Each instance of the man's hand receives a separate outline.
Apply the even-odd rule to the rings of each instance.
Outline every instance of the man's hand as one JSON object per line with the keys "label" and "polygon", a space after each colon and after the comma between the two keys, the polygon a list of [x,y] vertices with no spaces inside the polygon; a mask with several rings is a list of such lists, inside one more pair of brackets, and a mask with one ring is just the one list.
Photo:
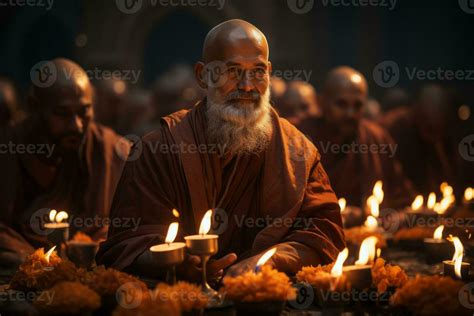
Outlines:
{"label": "man's hand", "polygon": [[[184,263],[177,267],[177,272],[180,277],[193,282],[199,282],[201,279],[202,271],[200,258],[198,256],[188,255],[186,258]],[[237,256],[235,253],[231,253],[219,259],[210,259],[207,264],[207,274],[208,280],[217,280],[223,276],[223,270],[232,264],[237,260]]]}

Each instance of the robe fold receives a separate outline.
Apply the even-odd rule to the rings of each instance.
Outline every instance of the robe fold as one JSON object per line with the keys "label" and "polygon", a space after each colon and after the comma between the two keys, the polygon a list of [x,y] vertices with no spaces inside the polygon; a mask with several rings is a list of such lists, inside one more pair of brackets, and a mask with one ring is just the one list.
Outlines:
{"label": "robe fold", "polygon": [[[177,241],[183,241],[183,236],[197,234],[202,217],[208,209],[215,209],[212,231],[219,234],[219,257],[234,251],[242,259],[255,255],[278,243],[296,243],[319,258],[314,264],[331,262],[345,245],[338,202],[322,165],[316,148],[293,126],[272,110],[273,133],[268,147],[259,154],[240,155],[231,157],[221,154],[219,146],[209,143],[206,136],[206,105],[204,100],[190,110],[183,110],[163,118],[157,130],[143,137],[141,142],[135,144],[125,168],[118,186],[111,211],[111,217],[125,218],[131,217],[139,220],[140,225],[132,229],[110,226],[108,238],[101,246],[96,259],[100,263],[120,269],[128,268],[137,257],[154,244],[163,243],[170,222],[179,221],[180,225]],[[171,212],[175,207],[181,216],[177,220]]]}

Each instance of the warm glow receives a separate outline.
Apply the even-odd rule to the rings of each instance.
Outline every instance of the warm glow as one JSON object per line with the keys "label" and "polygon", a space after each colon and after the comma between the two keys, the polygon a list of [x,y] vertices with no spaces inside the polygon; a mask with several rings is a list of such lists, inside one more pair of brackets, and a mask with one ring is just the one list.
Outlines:
{"label": "warm glow", "polygon": [[454,204],[455,200],[454,194],[443,198],[439,203],[435,203],[434,208],[433,208],[436,213],[441,215],[445,213],[452,204]]}
{"label": "warm glow", "polygon": [[435,205],[436,201],[436,194],[433,192],[432,191],[429,195],[428,199],[427,204],[428,209],[433,209]]}
{"label": "warm glow", "polygon": [[341,213],[345,210],[347,202],[345,198],[340,198],[338,201],[340,207],[340,211]]}
{"label": "warm glow", "polygon": [[208,210],[205,214],[201,222],[199,230],[199,234],[201,235],[205,235],[210,231],[211,225],[212,210]]}
{"label": "warm glow", "polygon": [[175,208],[174,210],[173,208],[172,213],[176,218],[179,218],[180,214],[179,213]]}
{"label": "warm glow", "polygon": [[54,209],[52,209],[49,213],[49,218],[50,222],[54,222],[56,217],[57,211]]}
{"label": "warm glow", "polygon": [[381,257],[381,253],[382,249],[381,248],[377,248],[377,252],[376,250],[377,254],[377,258]]}
{"label": "warm glow", "polygon": [[383,182],[380,180],[376,182],[373,189],[373,194],[376,198],[379,204],[381,204],[384,198],[384,192],[382,188],[383,188]]}
{"label": "warm glow", "polygon": [[455,247],[455,251],[452,260],[454,262],[454,266],[455,274],[458,278],[461,278],[461,268],[463,256],[463,250],[464,252],[463,246],[459,238],[455,236],[449,236],[451,237],[447,238],[449,241],[453,242]]}
{"label": "warm glow", "polygon": [[414,200],[411,205],[412,210],[416,211],[420,209],[423,205],[424,199],[422,195],[418,195]]}
{"label": "warm glow", "polygon": [[259,259],[256,265],[256,270],[257,270],[262,266],[274,255],[276,251],[276,247],[274,247],[263,254]]}
{"label": "warm glow", "polygon": [[446,184],[447,185],[442,186],[442,190],[441,191],[443,195],[443,197],[447,197],[452,195],[453,193],[453,189],[450,185]]}
{"label": "warm glow", "polygon": [[55,250],[56,246],[54,246],[46,253],[45,254],[45,258],[47,262],[48,264],[49,262],[50,257],[54,250]]}
{"label": "warm glow", "polygon": [[473,199],[474,193],[474,191],[472,187],[469,187],[465,189],[464,195],[464,199],[465,201],[469,201]]}
{"label": "warm glow", "polygon": [[344,250],[339,253],[337,258],[331,270],[331,275],[334,277],[338,277],[342,275],[343,265],[348,256],[348,248],[345,248]]}
{"label": "warm glow", "polygon": [[367,204],[373,217],[378,217],[379,215],[379,203],[376,197],[372,195],[367,200]]}
{"label": "warm glow", "polygon": [[52,209],[49,213],[49,218],[50,222],[53,222],[60,223],[64,220],[68,218],[68,216],[67,212],[63,211],[60,211],[59,213],[54,209]]}
{"label": "warm glow", "polygon": [[437,227],[435,231],[434,230],[433,238],[436,240],[441,240],[442,238],[442,234],[444,229],[444,225],[439,225],[441,226]]}
{"label": "warm glow", "polygon": [[378,241],[378,238],[374,236],[370,236],[370,237],[365,238],[362,243],[359,252],[359,259],[354,263],[357,265],[365,265],[370,261],[371,263],[375,259],[376,251],[376,245]]}
{"label": "warm glow", "polygon": [[376,229],[378,227],[378,223],[376,218],[374,217],[369,215],[366,220],[364,224],[364,226],[370,229]]}
{"label": "warm glow", "polygon": [[165,240],[165,242],[169,244],[173,242],[174,241],[176,237],[178,232],[179,224],[178,222],[174,222],[170,224]]}

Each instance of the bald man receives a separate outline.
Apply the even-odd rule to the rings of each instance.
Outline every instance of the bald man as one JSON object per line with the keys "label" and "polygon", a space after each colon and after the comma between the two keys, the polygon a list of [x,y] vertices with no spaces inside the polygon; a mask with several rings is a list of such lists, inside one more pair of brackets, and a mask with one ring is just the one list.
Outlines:
{"label": "bald man", "polygon": [[4,151],[0,157],[0,172],[6,181],[0,182],[0,264],[19,262],[32,248],[52,246],[47,244],[47,232],[42,230],[43,218],[50,209],[64,210],[68,212],[72,221],[70,234],[79,229],[95,238],[105,237],[106,227],[102,226],[107,218],[113,194],[129,150],[128,144],[124,142],[111,130],[95,123],[93,117],[93,96],[92,87],[84,70],[74,62],[64,59],[55,59],[45,66],[55,70],[56,78],[49,87],[32,86],[29,99],[30,117],[21,124],[1,134],[0,143]]}
{"label": "bald man", "polygon": [[338,196],[346,198],[350,205],[364,206],[366,198],[371,195],[372,189],[376,181],[382,180],[384,184],[385,197],[383,206],[392,208],[408,205],[413,195],[411,185],[404,176],[400,165],[395,158],[396,146],[386,130],[375,123],[362,118],[362,108],[367,101],[368,89],[366,80],[361,73],[349,67],[343,66],[334,69],[328,74],[323,90],[319,97],[319,103],[322,107],[323,117],[306,120],[299,125],[300,130],[311,138],[322,154],[322,160],[330,177],[332,186]]}
{"label": "bald man", "polygon": [[320,114],[320,110],[317,101],[317,96],[316,91],[312,85],[303,81],[293,81],[288,84],[288,86],[281,100],[280,104],[276,103],[276,106],[279,111],[280,115],[289,120],[292,124],[297,125],[304,120],[311,117],[318,117]]}
{"label": "bald man", "polygon": [[23,119],[24,113],[20,110],[17,95],[14,86],[10,79],[0,77],[0,127],[12,126]]}
{"label": "bald man", "polygon": [[[316,149],[298,130],[284,119],[280,118],[269,102],[269,85],[271,66],[267,41],[263,33],[254,26],[242,20],[230,20],[218,25],[209,32],[205,40],[201,61],[195,65],[195,74],[198,83],[208,96],[190,110],[183,110],[163,118],[159,129],[144,137],[139,145],[143,152],[138,159],[127,164],[119,184],[112,208],[112,217],[141,217],[142,225],[135,231],[114,227],[109,230],[108,240],[102,244],[96,259],[101,263],[142,275],[148,275],[159,272],[149,252],[151,246],[163,242],[170,223],[178,221],[180,225],[177,240],[182,242],[184,236],[196,234],[206,210],[214,209],[212,232],[219,234],[219,252],[208,264],[209,278],[219,277],[225,268],[229,274],[238,274],[255,267],[258,259],[263,253],[273,247],[277,248],[276,253],[267,263],[287,273],[295,273],[304,265],[330,263],[345,245],[337,200],[321,163]],[[190,255],[178,270],[180,278],[194,280],[199,278],[199,259]],[[172,216],[174,207],[180,214],[179,219]]]}

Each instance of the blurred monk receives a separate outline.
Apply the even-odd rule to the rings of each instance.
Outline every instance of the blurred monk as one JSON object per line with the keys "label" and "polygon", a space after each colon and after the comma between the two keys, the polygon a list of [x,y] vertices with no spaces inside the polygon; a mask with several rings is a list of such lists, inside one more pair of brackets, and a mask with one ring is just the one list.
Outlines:
{"label": "blurred monk", "polygon": [[24,113],[21,111],[18,100],[15,87],[9,79],[0,77],[0,128],[7,126],[13,126],[24,118]]}
{"label": "blurred monk", "polygon": [[302,121],[310,117],[316,117],[320,115],[320,110],[317,101],[316,91],[312,85],[303,81],[293,81],[289,83],[285,93],[283,96],[280,104],[276,103],[276,106],[281,116],[285,118],[293,124],[297,125]]}
{"label": "blurred monk", "polygon": [[367,100],[368,88],[366,81],[363,75],[354,69],[345,66],[341,66],[331,71],[328,75],[322,92],[319,96],[319,102],[323,111],[323,117],[309,119],[301,123],[299,127],[305,134],[310,136],[322,154],[322,160],[327,170],[333,187],[337,195],[346,198],[348,205],[364,206],[366,198],[372,194],[372,189],[376,181],[382,180],[385,193],[384,206],[393,208],[408,205],[412,200],[411,184],[405,179],[400,165],[395,158],[396,146],[386,130],[375,123],[362,118],[362,108]]}
{"label": "blurred monk", "polygon": [[71,218],[83,218],[82,222],[74,221],[71,227],[71,235],[77,228],[96,238],[105,237],[106,227],[96,226],[107,221],[86,223],[83,219],[107,218],[113,194],[128,153],[128,143],[124,142],[111,130],[95,123],[93,119],[93,92],[88,77],[82,68],[73,62],[65,59],[56,59],[43,67],[55,67],[57,76],[55,81],[48,87],[33,86],[29,99],[30,117],[20,125],[10,129],[0,135],[0,143],[2,151],[0,165],[1,173],[5,180],[0,185],[0,262],[4,265],[17,263],[35,247],[49,247],[46,242],[47,233],[42,228],[44,217],[48,215],[50,209],[66,210]]}
{"label": "blurred monk", "polygon": [[[345,246],[338,203],[322,165],[316,148],[289,122],[279,117],[269,102],[269,85],[271,66],[267,41],[263,33],[254,26],[242,20],[229,20],[213,28],[205,39],[201,61],[195,65],[196,80],[208,96],[190,110],[182,110],[163,118],[160,127],[154,132],[144,137],[139,145],[142,153],[138,159],[127,164],[119,184],[112,208],[112,217],[137,217],[142,219],[140,227],[135,231],[111,227],[106,243],[102,243],[97,257],[99,264],[104,264],[142,275],[155,274],[158,270],[150,257],[149,246],[162,243],[171,222],[179,221],[180,225],[177,240],[182,242],[184,236],[198,233],[201,220],[207,210],[214,209],[213,231],[219,234],[219,252],[208,265],[209,278],[221,276],[225,268],[229,274],[238,274],[254,268],[259,257],[270,248],[277,247],[276,253],[267,263],[287,273],[294,273],[304,265],[330,263]],[[190,255],[178,270],[182,279],[199,280],[199,258]],[[180,212],[179,220],[172,215],[174,207]]]}

